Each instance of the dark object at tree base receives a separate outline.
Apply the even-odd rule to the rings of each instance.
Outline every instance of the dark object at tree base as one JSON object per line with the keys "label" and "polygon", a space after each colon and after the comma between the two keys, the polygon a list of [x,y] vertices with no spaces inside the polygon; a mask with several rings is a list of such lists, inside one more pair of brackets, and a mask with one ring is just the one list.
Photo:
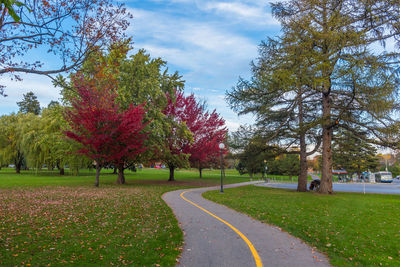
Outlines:
{"label": "dark object at tree base", "polygon": [[317,191],[319,189],[320,185],[320,180],[313,180],[310,185],[309,188],[309,190],[313,191],[311,190],[313,190]]}

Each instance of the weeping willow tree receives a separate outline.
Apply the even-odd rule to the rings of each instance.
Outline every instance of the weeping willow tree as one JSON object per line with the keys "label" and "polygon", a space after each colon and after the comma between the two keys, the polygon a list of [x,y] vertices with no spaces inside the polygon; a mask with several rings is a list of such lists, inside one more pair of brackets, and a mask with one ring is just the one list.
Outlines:
{"label": "weeping willow tree", "polygon": [[26,114],[13,114],[8,115],[4,115],[0,117],[0,140],[1,138],[0,147],[0,155],[1,163],[6,165],[11,164],[15,164],[16,173],[20,173],[24,160],[24,156],[22,148],[21,139],[19,135],[18,128],[19,123],[23,121],[22,118]]}
{"label": "weeping willow tree", "polygon": [[19,150],[26,161],[27,166],[34,168],[38,171],[45,165],[50,169],[57,168],[62,176],[64,173],[64,169],[67,164],[74,174],[78,174],[79,168],[85,168],[91,164],[90,160],[73,152],[79,149],[79,144],[73,141],[66,139],[63,133],[67,126],[63,116],[64,107],[57,104],[43,110],[42,115],[37,115],[30,113],[6,116],[9,120],[15,117],[17,118],[13,126],[15,133],[15,139],[17,146],[8,146],[8,149],[13,150],[16,156]]}

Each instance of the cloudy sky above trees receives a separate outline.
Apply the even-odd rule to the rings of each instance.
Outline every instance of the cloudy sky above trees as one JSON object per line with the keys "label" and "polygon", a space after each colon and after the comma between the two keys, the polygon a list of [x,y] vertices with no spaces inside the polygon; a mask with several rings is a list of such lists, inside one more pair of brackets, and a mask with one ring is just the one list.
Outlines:
{"label": "cloudy sky above trees", "polygon": [[[154,57],[161,57],[168,62],[170,72],[178,71],[186,82],[185,93],[193,93],[200,98],[207,100],[209,109],[216,109],[226,120],[227,126],[232,130],[236,129],[240,123],[249,122],[249,117],[238,119],[237,115],[228,108],[224,101],[225,91],[234,86],[240,76],[248,78],[250,74],[250,61],[257,57],[257,47],[261,40],[278,35],[280,28],[278,22],[272,18],[268,1],[250,0],[229,1],[185,0],[172,0],[166,1],[160,0],[146,1],[140,0],[134,1],[123,1],[134,17],[128,30],[128,35],[133,37],[135,51],[140,48],[144,48]],[[20,82],[12,81],[6,76],[1,77],[1,83],[7,86],[6,91],[8,97],[0,99],[0,114],[7,114],[19,110],[16,102],[21,100],[25,92],[32,91],[36,94],[42,106],[46,106],[50,101],[59,99],[59,88],[54,88],[47,77],[28,75],[23,75],[24,80]]]}

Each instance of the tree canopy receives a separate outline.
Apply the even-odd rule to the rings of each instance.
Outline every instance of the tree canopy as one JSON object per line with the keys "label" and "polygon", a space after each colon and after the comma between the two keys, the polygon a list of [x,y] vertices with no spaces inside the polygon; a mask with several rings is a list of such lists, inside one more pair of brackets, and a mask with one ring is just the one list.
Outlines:
{"label": "tree canopy", "polygon": [[23,100],[19,102],[17,102],[17,104],[19,107],[19,112],[24,113],[32,113],[36,115],[39,115],[41,110],[40,104],[35,94],[31,91],[23,95]]}
{"label": "tree canopy", "polygon": [[[79,0],[43,1],[29,0],[22,3],[18,1],[1,1],[0,6],[0,75],[8,73],[19,79],[19,73],[29,73],[45,75],[50,75],[77,69],[91,53],[95,47],[103,47],[124,37],[124,31],[129,25],[128,20],[131,16],[122,4],[114,4],[112,0]],[[53,67],[31,55],[45,50],[50,55],[60,63]],[[0,94],[5,94],[2,89]]]}
{"label": "tree canopy", "polygon": [[87,156],[96,162],[96,181],[95,185],[99,186],[99,177],[100,169],[107,163],[112,163],[117,164],[120,170],[120,174],[117,181],[119,183],[125,183],[123,172],[125,161],[135,156],[146,150],[144,146],[144,140],[148,134],[142,132],[144,125],[142,122],[145,112],[144,108],[141,105],[136,107],[132,105],[127,109],[122,111],[116,101],[116,94],[112,88],[106,87],[97,87],[82,78],[79,80],[75,80],[75,87],[79,95],[72,99],[72,107],[66,112],[66,118],[72,130],[64,132],[67,136],[83,145],[78,151],[79,153]]}
{"label": "tree canopy", "polygon": [[[322,176],[319,191],[323,193],[332,193],[332,138],[338,129],[347,129],[355,134],[360,131],[368,134],[359,137],[369,142],[385,146],[396,146],[399,124],[393,115],[400,107],[397,99],[398,87],[399,52],[385,50],[384,46],[378,49],[379,45],[390,41],[397,42],[400,36],[398,27],[400,20],[399,3],[395,1],[373,1],[351,0],[342,1],[326,0],[305,0],[297,1],[291,0],[272,4],[273,14],[282,25],[282,35],[277,38],[263,43],[258,64],[253,65],[253,79],[249,82],[240,80],[238,86],[228,95],[232,108],[240,107],[239,112],[255,112],[257,121],[262,127],[261,131],[272,128],[272,137],[281,137],[285,144],[294,145],[298,139],[301,156],[304,151],[304,142],[306,138],[317,147],[319,138],[322,144]],[[302,166],[306,166],[306,158],[303,154],[301,158]]]}

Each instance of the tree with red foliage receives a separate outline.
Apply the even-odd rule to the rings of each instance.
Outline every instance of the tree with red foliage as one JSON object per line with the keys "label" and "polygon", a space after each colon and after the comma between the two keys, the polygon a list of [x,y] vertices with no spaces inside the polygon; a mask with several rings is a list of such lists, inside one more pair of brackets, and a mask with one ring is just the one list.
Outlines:
{"label": "tree with red foliage", "polygon": [[186,159],[188,159],[192,165],[198,166],[201,178],[203,168],[211,161],[213,161],[220,151],[218,145],[221,142],[225,140],[227,130],[224,126],[225,122],[216,112],[215,109],[212,113],[206,112],[204,106],[197,102],[193,94],[189,96],[185,97],[183,92],[177,91],[175,96],[175,100],[168,96],[168,105],[164,112],[167,117],[172,119],[175,124],[186,127],[191,136],[187,135],[178,134],[178,128],[174,128],[171,135],[166,140],[167,148],[164,155],[164,159],[170,170],[170,181],[174,180],[174,169],[177,167],[186,166],[187,162]]}
{"label": "tree with red foliage", "polygon": [[195,97],[192,93],[190,96],[184,98],[185,111],[181,113],[181,119],[186,122],[186,124],[193,136],[193,142],[185,145],[183,149],[184,153],[190,154],[189,160],[192,166],[196,166],[199,170],[200,179],[202,177],[202,169],[219,157],[220,150],[218,145],[225,140],[227,132],[224,119],[220,118],[218,113],[215,110],[210,113],[206,111],[203,105],[196,101]]}
{"label": "tree with red foliage", "polygon": [[96,164],[96,181],[95,186],[99,186],[99,176],[101,168],[107,163],[112,163],[117,165],[119,169],[119,173],[117,183],[126,183],[123,172],[125,161],[134,159],[139,154],[147,149],[143,146],[144,141],[147,137],[147,133],[142,132],[144,125],[142,121],[145,114],[145,111],[142,105],[135,107],[132,105],[127,109],[122,112],[117,102],[115,102],[116,94],[112,88],[104,88],[93,86],[93,83],[85,81],[82,77],[77,80],[75,76],[74,84],[79,96],[73,98],[71,102],[72,107],[66,113],[66,119],[69,123],[71,130],[65,132],[66,136],[84,145],[77,153],[85,155],[94,160]]}
{"label": "tree with red foliage", "polygon": [[[103,47],[125,37],[124,31],[129,25],[128,19],[132,17],[122,4],[114,4],[112,0],[27,0],[23,2],[13,1],[0,1],[0,74],[12,73],[16,79],[20,79],[18,73],[29,73],[49,76],[55,74],[79,68],[93,50],[94,47]],[[41,61],[37,61],[37,54],[47,51],[47,55],[61,64],[50,67],[45,65]],[[0,84],[0,96],[4,93]]]}
{"label": "tree with red foliage", "polygon": [[175,95],[167,94],[168,106],[163,110],[163,114],[166,116],[166,120],[170,123],[164,124],[169,128],[164,131],[165,135],[158,155],[159,159],[165,162],[170,171],[169,181],[174,181],[174,170],[177,168],[182,168],[189,167],[189,163],[188,160],[190,155],[184,152],[183,149],[187,144],[192,142],[192,135],[185,122],[183,114],[186,112],[186,106],[185,99],[183,92],[175,91]]}

